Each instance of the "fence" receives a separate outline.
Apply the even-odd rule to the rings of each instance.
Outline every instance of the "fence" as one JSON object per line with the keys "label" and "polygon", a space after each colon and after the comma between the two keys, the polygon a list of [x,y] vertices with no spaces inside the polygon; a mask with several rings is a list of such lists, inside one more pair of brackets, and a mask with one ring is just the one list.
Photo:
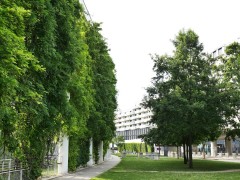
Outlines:
{"label": "fence", "polygon": [[18,162],[12,159],[4,159],[0,160],[0,180],[24,180],[26,176],[26,169],[22,168],[22,165]]}
{"label": "fence", "polygon": [[[0,160],[0,180],[22,180],[27,179],[27,169],[23,168],[20,162],[16,160],[12,159],[4,159]],[[58,172],[58,167],[57,156],[47,156],[49,157],[45,157],[42,169],[42,176],[45,177],[56,176]]]}
{"label": "fence", "polygon": [[59,164],[58,160],[58,156],[54,156],[54,155],[52,156],[46,156],[44,160],[43,168],[42,177],[45,177],[56,176],[58,172],[58,164]]}

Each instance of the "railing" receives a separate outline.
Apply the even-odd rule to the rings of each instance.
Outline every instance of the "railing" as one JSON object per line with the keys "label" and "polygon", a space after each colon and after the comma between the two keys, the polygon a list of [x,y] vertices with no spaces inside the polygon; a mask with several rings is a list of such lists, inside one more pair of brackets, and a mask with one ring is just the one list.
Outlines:
{"label": "railing", "polygon": [[26,175],[26,169],[22,168],[22,165],[18,164],[20,163],[12,159],[3,159],[1,160],[0,161],[0,180],[24,180]]}
{"label": "railing", "polygon": [[45,158],[44,165],[42,173],[42,177],[47,177],[56,176],[58,172],[58,164],[62,163],[61,162],[61,157],[55,156],[49,156]]}
{"label": "railing", "polygon": [[[22,180],[27,179],[27,169],[25,169],[19,161],[12,159],[3,159],[1,160],[0,161],[0,180]],[[42,177],[45,177],[56,176],[58,172],[58,164],[61,163],[61,158],[58,158],[58,156],[49,156],[45,158],[42,170]]]}
{"label": "railing", "polygon": [[[146,153],[145,156],[146,157],[151,159],[158,160],[160,158],[160,154],[158,153]],[[143,156],[143,155],[142,154],[142,156]]]}

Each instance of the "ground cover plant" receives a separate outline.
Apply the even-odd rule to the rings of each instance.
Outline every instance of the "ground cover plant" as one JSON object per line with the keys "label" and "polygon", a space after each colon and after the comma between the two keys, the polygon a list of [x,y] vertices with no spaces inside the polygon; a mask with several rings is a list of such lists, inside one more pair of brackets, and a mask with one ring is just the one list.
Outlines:
{"label": "ground cover plant", "polygon": [[122,160],[117,166],[110,170],[104,173],[98,177],[92,180],[132,180],[137,179],[139,180],[152,179],[150,180],[159,179],[192,179],[238,179],[240,175],[240,163],[230,162],[226,162],[209,160],[197,159],[195,161],[195,165],[193,169],[189,169],[187,165],[183,164],[182,159],[178,159],[162,157],[158,160],[153,160],[145,158],[140,158],[132,156],[128,157],[122,159]]}

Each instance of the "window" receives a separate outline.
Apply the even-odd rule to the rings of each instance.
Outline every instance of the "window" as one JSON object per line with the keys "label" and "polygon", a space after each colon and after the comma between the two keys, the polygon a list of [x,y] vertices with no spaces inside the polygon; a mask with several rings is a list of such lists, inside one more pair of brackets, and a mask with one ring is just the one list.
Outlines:
{"label": "window", "polygon": [[218,55],[222,55],[223,53],[223,47],[222,47],[218,49]]}
{"label": "window", "polygon": [[214,50],[213,55],[214,58],[217,57],[217,52],[215,51]]}

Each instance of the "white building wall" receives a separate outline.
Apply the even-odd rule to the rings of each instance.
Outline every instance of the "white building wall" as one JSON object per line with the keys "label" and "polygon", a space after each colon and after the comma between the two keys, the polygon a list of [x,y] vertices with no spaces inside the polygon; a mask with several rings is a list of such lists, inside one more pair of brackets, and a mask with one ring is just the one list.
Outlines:
{"label": "white building wall", "polygon": [[121,134],[122,133],[130,133],[128,137],[130,138],[125,138],[125,142],[141,142],[141,139],[135,137],[141,134],[146,134],[149,129],[154,127],[154,125],[150,123],[151,117],[152,117],[152,113],[149,109],[139,106],[138,106],[127,112],[118,112],[115,119],[115,123],[117,135]]}
{"label": "white building wall", "polygon": [[98,163],[102,163],[103,161],[103,141],[101,141],[99,145],[99,159]]}
{"label": "white building wall", "polygon": [[90,139],[89,142],[90,140],[89,153],[89,161],[87,163],[88,166],[93,166],[94,165],[93,154],[93,141],[91,137]]}
{"label": "white building wall", "polygon": [[61,142],[60,140],[58,147],[59,145],[59,150],[58,154],[59,152],[58,167],[58,174],[64,174],[68,173],[68,154],[69,140],[68,136],[64,135],[62,138]]}

